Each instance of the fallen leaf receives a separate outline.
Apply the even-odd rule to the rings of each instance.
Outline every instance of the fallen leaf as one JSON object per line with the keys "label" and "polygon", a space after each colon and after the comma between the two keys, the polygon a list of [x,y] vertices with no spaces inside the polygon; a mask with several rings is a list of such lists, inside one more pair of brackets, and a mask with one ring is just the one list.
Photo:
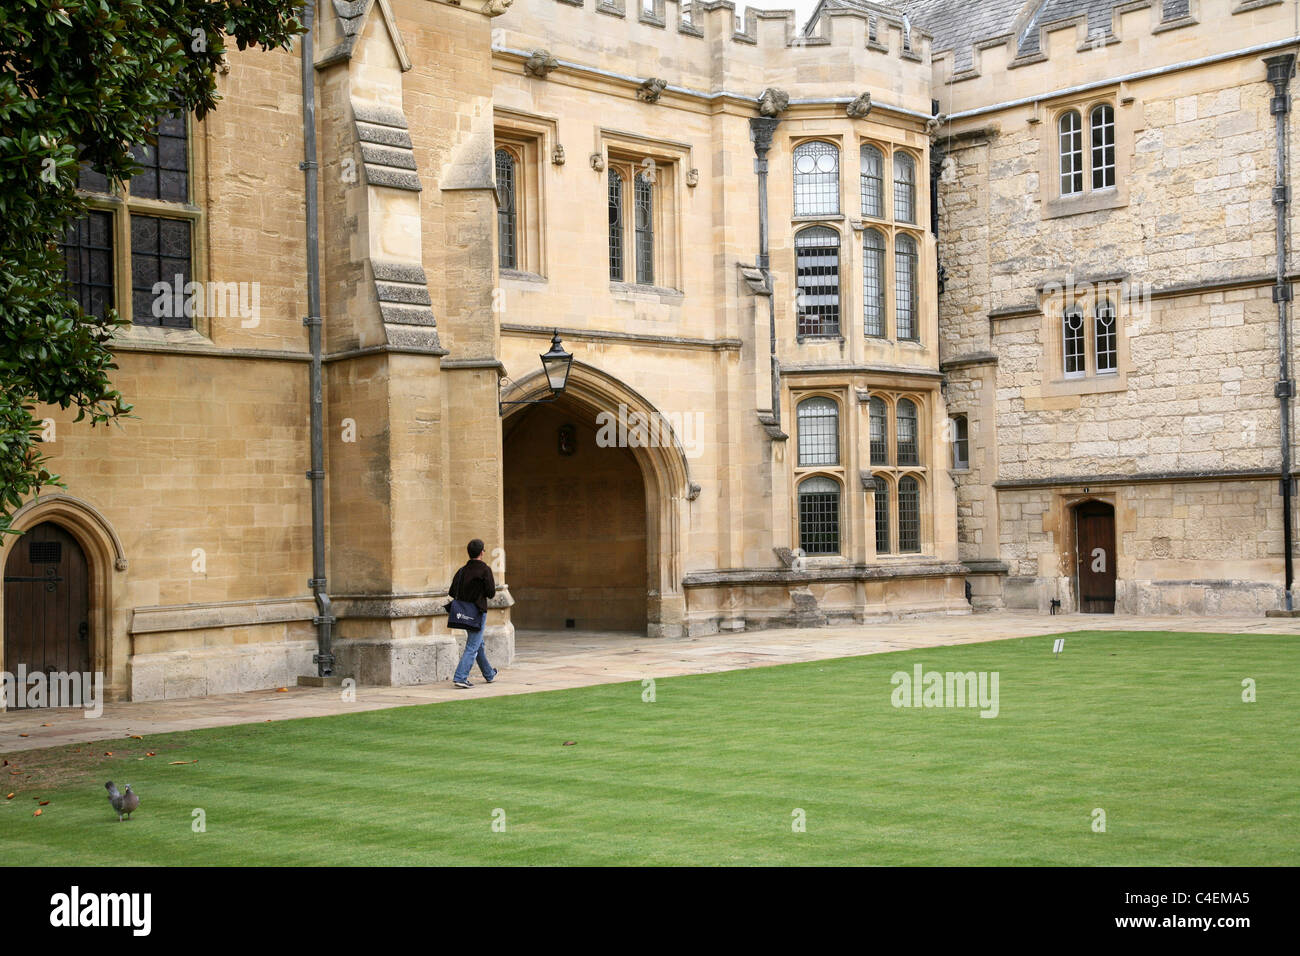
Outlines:
{"label": "fallen leaf", "polygon": [[50,727],[53,725],[49,723],[44,723],[40,726],[45,727]]}
{"label": "fallen leaf", "polygon": [[41,816],[44,812],[40,809],[36,809],[38,810],[35,810],[33,815],[36,816]]}
{"label": "fallen leaf", "polygon": [[22,773],[23,772],[19,769],[9,771],[11,775],[17,775]]}
{"label": "fallen leaf", "polygon": [[196,763],[198,762],[197,758],[189,761],[173,761],[168,764],[170,765],[183,765]]}
{"label": "fallen leaf", "polygon": [[145,757],[149,757],[156,756],[156,752],[147,752]]}
{"label": "fallen leaf", "polygon": [[130,735],[130,739],[134,739],[141,740],[144,738],[140,735]]}
{"label": "fallen leaf", "polygon": [[43,801],[39,801],[38,806],[42,806],[41,807],[49,805],[50,801],[49,800],[45,800]]}
{"label": "fallen leaf", "polygon": [[571,746],[576,744],[576,741],[565,741],[562,746]]}
{"label": "fallen leaf", "polygon": [[15,793],[11,792],[6,795],[6,799],[13,799],[15,795]]}
{"label": "fallen leaf", "polygon": [[21,733],[18,735],[22,738],[30,737],[29,736],[29,734],[25,733]]}
{"label": "fallen leaf", "polygon": [[106,756],[113,756],[113,752],[111,751],[107,751],[103,754]]}

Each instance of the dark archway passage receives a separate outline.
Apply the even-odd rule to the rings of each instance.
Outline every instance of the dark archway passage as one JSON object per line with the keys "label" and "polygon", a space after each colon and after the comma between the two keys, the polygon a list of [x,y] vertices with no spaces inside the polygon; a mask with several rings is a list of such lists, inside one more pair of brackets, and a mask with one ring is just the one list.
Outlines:
{"label": "dark archway passage", "polygon": [[627,631],[647,633],[647,496],[641,469],[633,452],[626,448],[597,446],[597,423],[585,410],[564,401],[524,409],[508,418],[503,438],[506,579],[515,602],[511,618],[517,628]]}
{"label": "dark archway passage", "polygon": [[85,554],[72,534],[50,521],[34,527],[20,538],[11,549],[4,566],[4,658],[6,670],[14,674],[22,664],[28,672],[90,672],[89,612],[90,608],[89,567]]}
{"label": "dark archway passage", "polygon": [[1079,597],[1079,610],[1084,613],[1114,614],[1116,594],[1116,577],[1115,518],[1113,505],[1098,501],[1088,501],[1075,508]]}

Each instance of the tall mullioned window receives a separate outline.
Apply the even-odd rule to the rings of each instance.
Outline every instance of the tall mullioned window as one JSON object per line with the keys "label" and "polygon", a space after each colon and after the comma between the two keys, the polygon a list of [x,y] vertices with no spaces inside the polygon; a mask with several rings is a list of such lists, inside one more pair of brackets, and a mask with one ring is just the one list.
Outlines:
{"label": "tall mullioned window", "polygon": [[895,219],[901,222],[916,223],[916,171],[915,160],[908,154],[900,152],[894,155],[894,199]]}
{"label": "tall mullioned window", "polygon": [[623,199],[624,183],[621,175],[617,169],[609,169],[607,175],[608,216],[609,224],[609,273],[611,281],[624,281],[624,242]]}
{"label": "tall mullioned window", "polygon": [[640,173],[635,178],[634,194],[635,236],[637,280],[639,284],[652,285],[654,281],[654,240],[653,221],[654,189],[653,184],[647,175]]}
{"label": "tall mullioned window", "polygon": [[910,399],[900,399],[897,404],[896,421],[897,465],[902,466],[914,466],[919,464],[918,422],[917,407]]}
{"label": "tall mullioned window", "polygon": [[813,476],[800,483],[798,493],[800,546],[804,553],[810,555],[823,555],[838,554],[840,550],[840,485],[835,480],[822,476]]}
{"label": "tall mullioned window", "polygon": [[872,465],[887,465],[889,461],[888,437],[887,433],[888,411],[885,401],[878,397],[871,397],[869,404],[869,426],[870,460]]}
{"label": "tall mullioned window", "polygon": [[861,213],[864,217],[883,218],[884,200],[883,172],[884,162],[882,152],[874,146],[865,143],[860,149],[860,171]]}
{"label": "tall mullioned window", "polygon": [[895,239],[895,324],[897,339],[914,341],[919,340],[918,313],[918,258],[916,240],[912,237],[901,232]]}
{"label": "tall mullioned window", "polygon": [[102,317],[115,305],[113,227],[113,214],[91,209],[87,215],[70,226],[61,245],[65,261],[65,278],[71,297],[76,300],[86,314]]}
{"label": "tall mullioned window", "polygon": [[798,291],[798,335],[812,337],[831,337],[840,335],[839,234],[831,228],[818,226],[801,230],[795,237],[796,278]]}
{"label": "tall mullioned window", "polygon": [[798,463],[800,467],[834,465],[839,464],[838,407],[833,400],[823,397],[813,397],[800,402],[797,408],[798,442]]}
{"label": "tall mullioned window", "polygon": [[1115,122],[1114,109],[1107,103],[1095,107],[1091,112],[1091,149],[1092,189],[1097,190],[1115,187]]}
{"label": "tall mullioned window", "polygon": [[518,264],[517,208],[516,203],[517,163],[515,156],[508,150],[498,148],[495,152],[495,173],[497,200],[499,267],[503,269],[516,269]]}
{"label": "tall mullioned window", "polygon": [[1081,120],[1077,111],[1069,110],[1061,115],[1058,122],[1060,187],[1061,196],[1077,195],[1084,191],[1082,129]]}
{"label": "tall mullioned window", "polygon": [[[191,200],[188,121],[182,114],[162,116],[151,133],[156,142],[137,145],[130,151],[142,171],[127,182],[112,183],[102,174],[86,168],[79,173],[78,185],[91,207],[84,218],[72,224],[61,242],[69,293],[86,310],[102,316],[110,307],[129,313],[135,325],[191,329],[194,317],[185,313],[191,302],[182,292],[193,277],[193,235],[200,213]],[[165,283],[169,290],[161,295],[154,291],[157,283]]]}
{"label": "tall mullioned window", "polygon": [[920,489],[918,480],[912,475],[901,477],[898,484],[898,548],[900,553],[920,552]]}
{"label": "tall mullioned window", "polygon": [[888,481],[884,477],[877,476],[873,478],[875,526],[875,549],[878,554],[890,554],[890,490]]}
{"label": "tall mullioned window", "polygon": [[1086,374],[1086,352],[1084,328],[1084,313],[1078,306],[1071,306],[1065,310],[1062,320],[1063,348],[1063,367],[1065,377],[1080,377]]}
{"label": "tall mullioned window", "polygon": [[869,228],[863,231],[863,306],[864,334],[870,337],[883,337],[885,333],[885,240],[878,230]]}
{"label": "tall mullioned window", "polygon": [[794,173],[794,216],[813,216],[838,215],[840,211],[839,198],[839,149],[829,142],[814,141],[801,144],[795,148],[793,155]]}

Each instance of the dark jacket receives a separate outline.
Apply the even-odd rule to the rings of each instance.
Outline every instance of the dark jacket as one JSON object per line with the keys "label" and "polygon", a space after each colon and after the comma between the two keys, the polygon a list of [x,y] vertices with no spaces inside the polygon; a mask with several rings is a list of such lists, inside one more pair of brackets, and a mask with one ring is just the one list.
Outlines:
{"label": "dark jacket", "polygon": [[449,596],[454,599],[474,602],[480,610],[486,611],[488,607],[488,600],[494,596],[496,587],[490,566],[478,559],[472,559],[456,572],[449,590]]}

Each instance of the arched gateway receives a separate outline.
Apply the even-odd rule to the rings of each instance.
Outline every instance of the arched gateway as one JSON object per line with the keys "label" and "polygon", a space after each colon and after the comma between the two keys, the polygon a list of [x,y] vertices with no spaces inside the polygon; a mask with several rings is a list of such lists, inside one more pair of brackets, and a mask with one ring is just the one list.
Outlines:
{"label": "arched gateway", "polygon": [[[503,429],[506,578],[516,603],[511,618],[521,628],[635,631],[653,636],[676,636],[683,633],[681,526],[688,499],[699,490],[691,484],[686,455],[671,421],[634,390],[593,366],[574,360],[565,394],[553,404],[509,406]],[[546,385],[540,371],[515,384],[505,400],[517,401],[546,396]]]}

